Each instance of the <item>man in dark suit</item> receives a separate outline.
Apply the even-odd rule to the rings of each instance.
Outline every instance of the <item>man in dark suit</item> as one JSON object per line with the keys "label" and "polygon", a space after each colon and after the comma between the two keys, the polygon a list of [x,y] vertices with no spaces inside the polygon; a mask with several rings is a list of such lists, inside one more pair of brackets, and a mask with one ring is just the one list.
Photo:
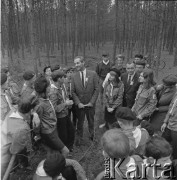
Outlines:
{"label": "man in dark suit", "polygon": [[95,104],[98,97],[99,91],[98,77],[96,73],[96,72],[88,70],[85,67],[85,62],[83,57],[81,56],[77,56],[74,60],[75,66],[78,72],[75,73],[72,78],[72,94],[73,100],[76,106],[77,118],[78,116],[77,131],[78,137],[77,141],[77,145],[80,145],[81,140],[83,136],[83,126],[85,118],[85,114],[86,115],[88,122],[89,130],[90,134],[90,138],[93,142],[94,136],[94,122],[95,108]]}
{"label": "man in dark suit", "polygon": [[134,104],[136,96],[136,94],[138,90],[140,84],[139,79],[139,75],[136,71],[135,73],[135,64],[133,62],[129,62],[128,64],[127,62],[126,69],[127,72],[123,74],[122,73],[121,80],[123,81],[124,85],[124,93],[123,102],[123,106],[126,107],[132,108],[132,107]]}

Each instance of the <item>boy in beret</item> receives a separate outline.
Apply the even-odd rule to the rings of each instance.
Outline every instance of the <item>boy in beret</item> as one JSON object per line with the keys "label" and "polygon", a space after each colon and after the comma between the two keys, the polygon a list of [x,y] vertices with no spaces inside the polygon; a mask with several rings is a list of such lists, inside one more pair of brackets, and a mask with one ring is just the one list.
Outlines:
{"label": "boy in beret", "polygon": [[70,108],[73,104],[73,101],[68,99],[66,90],[64,87],[64,77],[65,75],[63,71],[59,70],[52,72],[52,77],[53,83],[50,88],[49,93],[49,99],[50,99],[55,111],[57,118],[57,126],[58,134],[63,143],[72,151],[73,147],[75,134],[73,125],[70,118],[69,113],[69,106]]}
{"label": "boy in beret", "polygon": [[136,120],[136,116],[135,115],[131,110],[130,108],[125,107],[121,107],[117,109],[116,114],[117,121],[119,125],[121,128],[122,132],[124,132],[127,136],[129,138],[130,148],[130,152],[131,154],[135,154],[144,155],[144,151],[146,143],[147,142],[149,138],[149,134],[148,133],[145,129],[138,127],[134,127],[134,121]]}
{"label": "boy in beret", "polygon": [[66,147],[60,139],[58,135],[57,128],[57,119],[54,107],[52,103],[48,98],[47,88],[49,87],[49,81],[43,76],[36,78],[34,85],[34,88],[36,92],[38,99],[38,103],[36,107],[35,106],[35,111],[36,111],[41,121],[41,136],[45,143],[47,145],[52,149],[56,150],[60,152],[66,157],[69,152],[68,148]]}
{"label": "boy in beret", "polygon": [[21,98],[25,97],[34,96],[35,96],[34,86],[34,82],[36,78],[36,76],[34,72],[30,70],[26,71],[23,75],[23,78],[25,82],[22,88],[21,94]]}

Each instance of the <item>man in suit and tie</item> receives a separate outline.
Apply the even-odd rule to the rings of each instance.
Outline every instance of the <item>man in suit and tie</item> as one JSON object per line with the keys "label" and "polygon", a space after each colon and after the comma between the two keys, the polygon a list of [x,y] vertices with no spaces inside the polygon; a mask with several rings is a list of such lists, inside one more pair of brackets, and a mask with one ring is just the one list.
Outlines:
{"label": "man in suit and tie", "polygon": [[77,141],[77,145],[80,145],[83,135],[83,126],[85,118],[85,114],[86,115],[88,122],[89,130],[90,134],[90,138],[93,142],[94,136],[94,122],[95,108],[95,104],[98,97],[99,91],[98,77],[95,71],[87,70],[85,67],[85,62],[83,57],[81,56],[76,56],[74,60],[75,66],[78,72],[75,73],[72,78],[72,94],[73,100],[76,106],[77,118],[78,116],[77,131],[78,137]]}
{"label": "man in suit and tie", "polygon": [[136,96],[136,94],[138,90],[140,84],[139,79],[139,75],[135,70],[135,64],[132,62],[128,62],[126,65],[126,70],[127,72],[123,74],[122,73],[121,79],[124,84],[124,93],[123,102],[123,106],[126,107],[132,108],[132,107],[134,104]]}

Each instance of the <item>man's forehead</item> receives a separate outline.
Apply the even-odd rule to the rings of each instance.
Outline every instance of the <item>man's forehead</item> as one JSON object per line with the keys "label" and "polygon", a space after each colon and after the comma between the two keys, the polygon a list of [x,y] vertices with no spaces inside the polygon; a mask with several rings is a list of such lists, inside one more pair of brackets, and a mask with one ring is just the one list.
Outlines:
{"label": "man's forehead", "polygon": [[80,62],[82,60],[80,58],[76,58],[75,60],[74,58],[74,62]]}

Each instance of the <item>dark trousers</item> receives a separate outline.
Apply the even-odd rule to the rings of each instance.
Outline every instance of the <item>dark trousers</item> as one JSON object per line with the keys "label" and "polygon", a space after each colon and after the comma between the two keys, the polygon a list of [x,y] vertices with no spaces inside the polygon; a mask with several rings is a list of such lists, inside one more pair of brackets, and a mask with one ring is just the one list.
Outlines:
{"label": "dark trousers", "polygon": [[167,128],[166,128],[163,134],[162,133],[162,137],[163,137],[172,145],[173,151],[173,159],[177,159],[177,131],[173,131]]}
{"label": "dark trousers", "polygon": [[74,127],[76,127],[77,121],[76,108],[76,106],[74,104],[70,110],[69,108],[69,116],[71,119],[71,114],[72,112],[73,119],[72,119]]}
{"label": "dark trousers", "polygon": [[82,138],[83,136],[83,127],[85,118],[85,114],[86,116],[88,121],[89,131],[91,137],[94,137],[94,119],[95,111],[95,107],[87,107],[80,109],[79,110],[78,106],[76,110],[78,119],[77,128],[77,132],[78,136]]}
{"label": "dark trousers", "polygon": [[70,118],[69,115],[68,116],[61,118],[57,118],[57,125],[58,133],[59,137],[62,141],[69,149],[72,148],[73,148],[74,141],[75,137],[75,130]]}
{"label": "dark trousers", "polygon": [[44,140],[44,143],[48,146],[54,150],[57,150],[61,152],[62,148],[63,150],[64,145],[62,141],[61,140],[58,135],[57,128],[53,131],[53,132],[49,134],[45,134],[41,133],[42,140]]}

